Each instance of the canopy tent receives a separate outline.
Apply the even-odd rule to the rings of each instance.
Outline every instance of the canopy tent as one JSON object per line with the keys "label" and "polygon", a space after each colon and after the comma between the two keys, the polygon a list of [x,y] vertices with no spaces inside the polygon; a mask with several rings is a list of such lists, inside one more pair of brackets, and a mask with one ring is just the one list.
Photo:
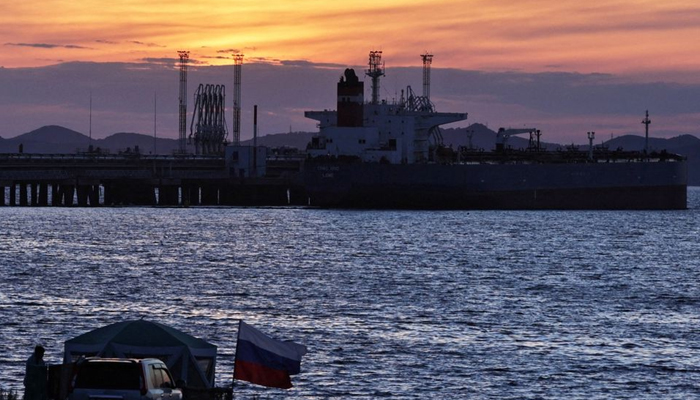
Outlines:
{"label": "canopy tent", "polygon": [[189,387],[201,387],[208,388],[214,386],[214,382],[217,347],[201,339],[192,336],[168,326],[159,323],[143,320],[131,320],[105,326],[86,333],[65,342],[64,353],[64,363],[74,362],[82,356],[89,357],[93,356],[104,357],[135,358],[158,358],[165,362],[175,380],[183,379]]}

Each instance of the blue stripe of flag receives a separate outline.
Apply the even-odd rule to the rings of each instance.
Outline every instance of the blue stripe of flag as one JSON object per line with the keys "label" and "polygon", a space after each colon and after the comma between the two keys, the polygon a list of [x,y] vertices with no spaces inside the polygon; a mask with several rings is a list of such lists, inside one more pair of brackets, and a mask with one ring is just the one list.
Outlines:
{"label": "blue stripe of flag", "polygon": [[248,341],[239,339],[237,349],[236,358],[243,361],[260,364],[268,368],[287,371],[291,375],[300,373],[300,361],[290,359],[268,351],[259,347]]}

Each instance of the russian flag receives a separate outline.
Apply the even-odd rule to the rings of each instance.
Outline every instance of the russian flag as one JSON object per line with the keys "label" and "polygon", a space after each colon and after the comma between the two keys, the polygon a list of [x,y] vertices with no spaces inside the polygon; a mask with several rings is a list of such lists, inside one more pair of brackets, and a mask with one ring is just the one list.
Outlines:
{"label": "russian flag", "polygon": [[290,375],[299,374],[302,355],[307,354],[307,347],[290,341],[282,342],[271,338],[241,320],[239,326],[234,372],[234,380],[238,379],[265,386],[287,389],[292,387]]}

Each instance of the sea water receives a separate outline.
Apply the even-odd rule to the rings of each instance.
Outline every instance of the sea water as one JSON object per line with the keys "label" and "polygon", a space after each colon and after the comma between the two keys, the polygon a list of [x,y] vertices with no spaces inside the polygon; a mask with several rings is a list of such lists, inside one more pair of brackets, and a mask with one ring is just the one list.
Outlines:
{"label": "sea water", "polygon": [[302,343],[309,349],[291,390],[267,389],[236,381],[235,398],[374,398],[573,399],[606,398],[622,399],[699,398],[700,389],[700,188],[689,188],[689,210],[675,211],[360,211],[289,208],[0,208],[0,388],[21,390],[25,361],[36,343],[44,344],[48,363],[61,363],[64,341],[101,326],[125,320],[143,318],[172,326],[218,345],[217,386],[231,386],[238,321],[242,319],[274,338]]}

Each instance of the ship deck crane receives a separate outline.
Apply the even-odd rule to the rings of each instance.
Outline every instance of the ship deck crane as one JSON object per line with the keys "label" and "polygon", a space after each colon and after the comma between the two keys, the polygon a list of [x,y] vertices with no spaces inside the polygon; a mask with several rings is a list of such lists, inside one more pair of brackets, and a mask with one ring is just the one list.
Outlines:
{"label": "ship deck crane", "polygon": [[540,150],[540,141],[541,131],[535,128],[499,128],[496,138],[496,150],[501,151],[505,150],[506,144],[508,139],[513,135],[528,134],[530,135],[528,149],[533,150]]}

